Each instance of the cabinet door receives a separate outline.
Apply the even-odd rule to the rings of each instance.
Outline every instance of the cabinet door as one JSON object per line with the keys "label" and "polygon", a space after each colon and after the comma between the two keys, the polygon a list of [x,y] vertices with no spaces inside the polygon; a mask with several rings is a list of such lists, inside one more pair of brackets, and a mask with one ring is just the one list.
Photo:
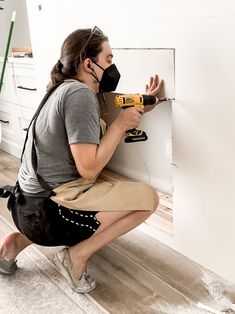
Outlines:
{"label": "cabinet door", "polygon": [[22,146],[20,142],[20,139],[21,135],[18,120],[18,110],[16,110],[14,105],[8,102],[2,101],[0,103],[0,117],[1,137],[2,135],[1,140],[0,148],[17,157],[19,157],[21,152]]}
{"label": "cabinet door", "polygon": [[26,134],[26,130],[25,130],[28,126],[31,119],[34,113],[34,109],[24,108],[15,104],[8,103],[2,101],[0,104],[0,123],[2,135],[0,146],[0,148],[17,157],[20,157],[22,150]]}

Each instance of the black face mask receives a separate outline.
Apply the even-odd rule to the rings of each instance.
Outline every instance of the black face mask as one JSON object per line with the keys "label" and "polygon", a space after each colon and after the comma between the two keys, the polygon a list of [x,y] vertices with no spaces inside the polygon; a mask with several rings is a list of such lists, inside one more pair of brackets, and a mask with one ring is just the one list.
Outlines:
{"label": "black face mask", "polygon": [[115,91],[118,84],[120,78],[120,74],[115,64],[110,65],[109,67],[105,69],[93,61],[93,63],[94,63],[104,71],[102,77],[100,81],[99,81],[97,77],[92,74],[98,81],[99,83],[99,91],[102,92],[108,92]]}

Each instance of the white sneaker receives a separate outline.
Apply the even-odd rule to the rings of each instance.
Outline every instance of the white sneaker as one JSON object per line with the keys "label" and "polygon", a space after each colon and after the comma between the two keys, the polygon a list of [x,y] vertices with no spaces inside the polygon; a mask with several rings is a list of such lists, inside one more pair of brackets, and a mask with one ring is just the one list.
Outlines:
{"label": "white sneaker", "polygon": [[61,273],[67,280],[72,289],[76,292],[81,293],[85,293],[90,292],[96,288],[97,284],[95,280],[91,275],[87,274],[87,270],[84,271],[80,279],[77,279],[77,278],[72,269],[70,256],[68,250],[68,248],[63,248],[63,249],[55,254],[54,258],[54,262],[56,266],[57,266]]}
{"label": "white sneaker", "polygon": [[16,261],[10,261],[6,260],[3,256],[0,256],[0,274],[9,275],[10,275],[14,274],[17,268],[17,266]]}

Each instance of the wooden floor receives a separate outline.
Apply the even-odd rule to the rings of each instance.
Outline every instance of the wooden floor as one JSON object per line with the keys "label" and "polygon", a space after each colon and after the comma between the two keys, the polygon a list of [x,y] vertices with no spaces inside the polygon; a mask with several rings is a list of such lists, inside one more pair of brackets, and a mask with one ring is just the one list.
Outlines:
{"label": "wooden floor", "polygon": [[[235,299],[235,286],[203,268],[197,264],[178,253],[143,233],[135,229],[105,247],[92,257],[89,263],[89,267],[96,278],[98,282],[98,286],[90,295],[105,308],[110,313],[120,313],[127,314],[144,313],[174,314],[178,313],[183,314],[187,313],[192,314],[209,313],[199,308],[196,303],[200,302],[217,310],[224,311],[220,313],[235,313],[232,309]],[[0,186],[7,184],[12,184],[15,182],[19,165],[19,160],[0,150]],[[11,217],[6,207],[6,200],[0,198],[0,215],[4,216],[8,221],[12,223]],[[39,247],[37,248],[51,260],[54,252],[58,250],[58,247],[53,248]]]}

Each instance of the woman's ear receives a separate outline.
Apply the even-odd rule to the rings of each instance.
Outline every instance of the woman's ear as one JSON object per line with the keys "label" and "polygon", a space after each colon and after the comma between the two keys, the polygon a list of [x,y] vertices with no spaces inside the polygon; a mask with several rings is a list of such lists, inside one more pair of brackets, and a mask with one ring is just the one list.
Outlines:
{"label": "woman's ear", "polygon": [[91,59],[88,58],[84,60],[84,66],[86,70],[90,73],[94,71],[92,66],[92,62]]}

